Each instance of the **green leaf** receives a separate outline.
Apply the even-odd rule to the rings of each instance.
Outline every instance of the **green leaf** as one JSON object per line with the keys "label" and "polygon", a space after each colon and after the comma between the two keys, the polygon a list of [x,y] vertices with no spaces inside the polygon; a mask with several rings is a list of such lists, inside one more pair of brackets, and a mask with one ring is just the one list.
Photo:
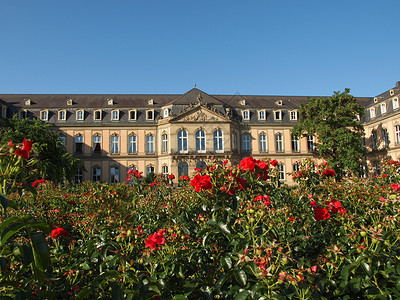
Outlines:
{"label": "green leaf", "polygon": [[7,219],[0,224],[0,231],[1,233],[4,229],[6,227],[11,223],[19,219],[18,217],[11,217]]}
{"label": "green leaf", "polygon": [[244,300],[248,298],[248,296],[252,293],[248,290],[245,290],[237,294],[236,295],[234,298],[236,300]]}
{"label": "green leaf", "polygon": [[0,247],[6,243],[9,238],[10,238],[19,231],[25,227],[26,227],[26,224],[22,223],[13,223],[4,230],[2,234],[0,245]]}
{"label": "green leaf", "polygon": [[123,294],[122,290],[120,286],[117,282],[112,282],[111,285],[112,290],[111,292],[112,300],[118,300],[123,299]]}
{"label": "green leaf", "polygon": [[357,277],[353,278],[352,278],[349,283],[350,288],[352,291],[352,292],[356,294],[360,292],[361,288],[361,278]]}
{"label": "green leaf", "polygon": [[91,292],[90,288],[86,287],[88,288],[85,288],[78,293],[80,294],[78,294],[76,299],[80,300],[83,299],[88,299],[91,294]]}
{"label": "green leaf", "polygon": [[230,257],[222,257],[220,261],[221,261],[221,264],[224,268],[231,269],[232,265],[232,261]]}
{"label": "green leaf", "polygon": [[220,222],[221,223],[218,223],[219,228],[223,231],[222,232],[226,234],[226,235],[230,235],[231,233],[231,231],[229,230],[227,225]]}
{"label": "green leaf", "polygon": [[4,209],[7,209],[9,203],[8,199],[6,195],[2,193],[0,193],[0,202]]}
{"label": "green leaf", "polygon": [[42,272],[44,272],[50,261],[50,259],[49,254],[50,254],[47,242],[42,234],[36,234],[32,236],[31,237],[31,243],[33,251],[34,261],[36,267]]}
{"label": "green leaf", "polygon": [[361,261],[361,265],[365,273],[370,277],[372,277],[373,273],[373,272],[369,264],[368,263],[363,261],[362,263]]}
{"label": "green leaf", "polygon": [[247,276],[244,270],[240,269],[239,269],[234,272],[234,276],[236,280],[240,285],[244,287],[246,285],[247,281]]}

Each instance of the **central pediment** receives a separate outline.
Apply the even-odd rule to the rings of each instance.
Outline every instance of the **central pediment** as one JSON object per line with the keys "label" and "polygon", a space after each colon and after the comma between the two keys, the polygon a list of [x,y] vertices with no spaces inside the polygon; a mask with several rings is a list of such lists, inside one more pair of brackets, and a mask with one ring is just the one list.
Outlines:
{"label": "central pediment", "polygon": [[204,106],[196,106],[198,107],[193,107],[193,108],[186,111],[171,119],[170,122],[225,122],[230,121],[229,117],[221,115],[221,114],[212,110],[211,110]]}

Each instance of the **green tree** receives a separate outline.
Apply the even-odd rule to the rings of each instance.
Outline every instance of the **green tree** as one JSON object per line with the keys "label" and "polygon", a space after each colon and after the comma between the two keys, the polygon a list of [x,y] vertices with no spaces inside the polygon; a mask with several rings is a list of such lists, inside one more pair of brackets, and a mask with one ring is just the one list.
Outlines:
{"label": "green tree", "polygon": [[37,166],[39,172],[38,176],[45,179],[60,182],[66,180],[72,179],[76,173],[78,168],[82,167],[81,161],[67,152],[58,135],[51,129],[51,125],[36,119],[19,119],[16,114],[12,119],[1,119],[0,124],[0,143],[4,144],[10,141],[14,143],[21,143],[26,138],[33,141],[33,148],[39,160]]}
{"label": "green tree", "polygon": [[364,129],[362,125],[358,120],[364,115],[364,109],[357,101],[355,97],[349,94],[350,89],[347,89],[343,92],[334,92],[333,97],[319,98],[309,98],[306,104],[301,105],[299,111],[300,117],[299,124],[294,126],[292,133],[295,137],[306,136],[315,136],[317,139],[315,143],[315,152],[317,157],[325,159],[332,167],[336,172],[338,178],[342,177],[345,171],[349,170],[359,175],[361,162],[364,155],[364,149],[361,140],[364,135]]}

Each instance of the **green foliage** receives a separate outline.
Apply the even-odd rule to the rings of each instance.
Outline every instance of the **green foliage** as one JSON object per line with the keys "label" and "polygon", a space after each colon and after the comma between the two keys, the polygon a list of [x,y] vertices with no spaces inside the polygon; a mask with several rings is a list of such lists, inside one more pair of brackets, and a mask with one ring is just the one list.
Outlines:
{"label": "green foliage", "polygon": [[82,165],[80,160],[67,153],[62,143],[58,138],[58,135],[51,130],[51,125],[36,119],[19,119],[16,114],[12,119],[1,119],[0,136],[0,144],[7,144],[10,140],[14,143],[21,143],[26,138],[29,140],[33,141],[33,148],[39,160],[37,167],[39,171],[39,176],[42,178],[59,182],[73,178],[77,171]]}
{"label": "green foliage", "polygon": [[360,173],[360,167],[364,152],[361,140],[364,134],[364,129],[357,119],[357,115],[360,119],[364,113],[364,108],[358,104],[356,98],[348,93],[351,91],[347,88],[343,93],[335,92],[332,97],[324,98],[309,98],[307,104],[302,104],[299,111],[300,117],[299,124],[293,127],[292,134],[297,137],[302,136],[313,135],[317,137],[316,150],[316,155],[326,160],[336,172],[337,177],[342,177],[345,171],[350,171],[356,174]]}

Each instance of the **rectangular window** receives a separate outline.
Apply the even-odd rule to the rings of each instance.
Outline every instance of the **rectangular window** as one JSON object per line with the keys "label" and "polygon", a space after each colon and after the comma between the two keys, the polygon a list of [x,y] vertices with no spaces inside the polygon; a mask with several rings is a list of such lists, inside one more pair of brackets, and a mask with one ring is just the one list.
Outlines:
{"label": "rectangular window", "polygon": [[114,135],[112,136],[111,137],[111,146],[110,153],[113,154],[118,154],[119,152],[119,136],[115,135]]}
{"label": "rectangular window", "polygon": [[93,136],[93,154],[99,155],[100,153],[101,155],[101,136]]}
{"label": "rectangular window", "polygon": [[111,167],[110,172],[110,182],[113,183],[119,183],[119,168],[117,167]]}
{"label": "rectangular window", "polygon": [[249,110],[243,110],[242,113],[243,120],[250,120],[250,115]]}
{"label": "rectangular window", "polygon": [[259,152],[266,153],[267,151],[267,136],[265,134],[261,134],[260,136],[259,134]]}
{"label": "rectangular window", "polygon": [[169,109],[164,109],[163,114],[164,118],[167,118],[169,115]]}
{"label": "rectangular window", "polygon": [[276,148],[276,152],[281,152],[285,151],[283,149],[283,137],[281,133],[279,133],[275,135]]}
{"label": "rectangular window", "polygon": [[383,147],[385,148],[389,147],[389,140],[388,133],[387,129],[382,129],[381,133],[382,135]]}
{"label": "rectangular window", "polygon": [[44,121],[47,121],[48,119],[48,111],[46,110],[44,110],[40,112],[40,119]]}
{"label": "rectangular window", "polygon": [[146,169],[146,175],[149,175],[150,173],[154,173],[154,167],[152,166],[147,166]]}
{"label": "rectangular window", "polygon": [[300,165],[296,163],[297,164],[293,164],[293,172],[299,172],[300,170]]}
{"label": "rectangular window", "polygon": [[299,150],[299,142],[298,138],[297,138],[293,136],[292,137],[292,152],[299,152],[300,148]]}
{"label": "rectangular window", "polygon": [[92,170],[92,181],[100,181],[101,179],[101,168],[97,167],[94,167]]}
{"label": "rectangular window", "polygon": [[282,120],[282,113],[279,109],[278,111],[275,111],[274,114],[274,119],[277,120]]}
{"label": "rectangular window", "polygon": [[164,166],[166,165],[162,166],[162,173],[165,177],[168,176],[169,172],[168,174],[168,166]]}
{"label": "rectangular window", "polygon": [[101,120],[102,116],[102,111],[100,110],[96,110],[94,113],[94,120],[98,120],[97,121]]}
{"label": "rectangular window", "polygon": [[298,119],[298,112],[296,111],[291,111],[290,114],[290,120],[293,120],[291,121],[296,120]]}
{"label": "rectangular window", "polygon": [[137,152],[137,140],[135,135],[130,135],[128,138],[128,154],[136,154]]}
{"label": "rectangular window", "polygon": [[130,110],[129,113],[129,120],[136,120],[137,118],[137,111],[135,110]]}
{"label": "rectangular window", "polygon": [[266,118],[266,114],[265,110],[260,110],[259,113],[259,120],[265,120]]}
{"label": "rectangular window", "polygon": [[307,142],[308,148],[308,152],[313,152],[315,151],[315,147],[314,136],[309,135],[308,137],[307,135]]}
{"label": "rectangular window", "polygon": [[118,121],[119,119],[119,111],[117,110],[113,110],[111,113],[111,117],[112,121]]}
{"label": "rectangular window", "polygon": [[386,103],[381,103],[380,108],[381,106],[381,114],[385,114],[387,111],[386,107]]}
{"label": "rectangular window", "polygon": [[168,138],[167,134],[163,134],[161,139],[162,141],[162,153],[167,153],[168,151]]}
{"label": "rectangular window", "polygon": [[238,150],[237,143],[237,136],[235,132],[232,136],[232,143],[233,151],[237,151]]}
{"label": "rectangular window", "polygon": [[370,114],[370,118],[375,118],[375,108],[370,108],[369,110]]}
{"label": "rectangular window", "polygon": [[399,145],[400,143],[400,125],[396,125],[395,128],[395,139],[396,145]]}
{"label": "rectangular window", "polygon": [[84,111],[82,110],[78,110],[76,113],[76,120],[83,121],[84,119]]}
{"label": "rectangular window", "polygon": [[146,136],[146,154],[154,154],[154,136],[150,135]]}
{"label": "rectangular window", "polygon": [[221,130],[217,130],[213,132],[214,147],[214,151],[217,152],[223,152],[223,134]]}
{"label": "rectangular window", "polygon": [[285,180],[285,166],[283,164],[279,164],[278,166],[277,164],[277,168],[279,171],[279,180]]}
{"label": "rectangular window", "polygon": [[77,135],[79,136],[75,136],[75,154],[83,154],[83,136],[81,135]]}
{"label": "rectangular window", "polygon": [[66,119],[66,111],[64,110],[62,110],[58,112],[58,120],[63,121],[67,120]]}
{"label": "rectangular window", "polygon": [[76,184],[82,183],[83,179],[83,171],[82,169],[78,169],[76,175],[75,173],[74,182]]}
{"label": "rectangular window", "polygon": [[398,109],[399,107],[399,99],[397,98],[395,98],[391,101],[393,101],[393,109]]}
{"label": "rectangular window", "polygon": [[188,151],[188,138],[187,131],[185,130],[180,130],[178,133],[178,141],[177,139],[178,147],[178,152],[184,153]]}
{"label": "rectangular window", "polygon": [[371,135],[372,149],[375,150],[377,149],[377,134],[376,130],[373,130]]}
{"label": "rectangular window", "polygon": [[196,132],[196,151],[199,153],[204,153],[206,150],[206,143],[205,134],[204,130],[199,130],[197,131]]}
{"label": "rectangular window", "polygon": [[2,106],[2,117],[5,118],[7,117],[7,107],[6,106]]}
{"label": "rectangular window", "polygon": [[154,111],[152,110],[148,110],[146,113],[146,119],[149,120],[154,120]]}
{"label": "rectangular window", "polygon": [[251,139],[250,135],[246,134],[242,136],[242,148],[243,152],[251,152]]}

